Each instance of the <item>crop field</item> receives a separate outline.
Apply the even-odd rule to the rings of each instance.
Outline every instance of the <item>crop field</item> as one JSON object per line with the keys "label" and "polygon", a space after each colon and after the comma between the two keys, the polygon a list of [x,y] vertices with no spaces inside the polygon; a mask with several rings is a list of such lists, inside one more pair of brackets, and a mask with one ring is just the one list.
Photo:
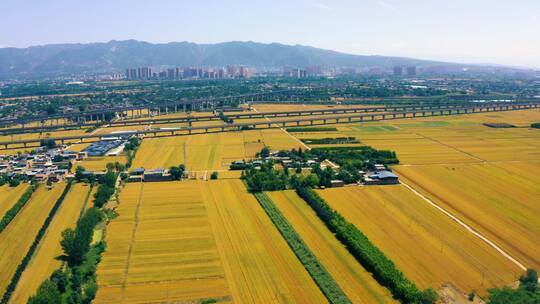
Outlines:
{"label": "crop field", "polygon": [[119,217],[108,225],[106,240],[108,247],[98,268],[98,282],[100,286],[95,303],[128,303],[189,300],[228,296],[228,288],[206,211],[196,182],[172,183],[128,184],[121,193],[118,211]]}
{"label": "crop field", "polygon": [[347,250],[335,237],[306,202],[299,197],[294,190],[267,192],[268,195],[295,229],[296,231],[316,256],[323,266],[327,269],[350,300],[354,303],[389,303],[393,302],[391,294],[377,283],[370,273],[365,270]]}
{"label": "crop field", "polygon": [[483,234],[503,248],[527,267],[540,268],[540,205],[540,184],[537,177],[540,172],[540,162],[535,161],[496,162],[470,165],[399,166],[394,169],[406,182],[438,204]]}
{"label": "crop field", "polygon": [[184,163],[188,170],[222,170],[227,169],[232,161],[253,158],[266,144],[273,149],[289,149],[296,148],[301,145],[292,137],[277,128],[276,130],[256,130],[222,133],[201,134],[188,136],[180,136],[144,139],[134,161],[133,167],[156,168],[163,168]]}
{"label": "crop field", "polygon": [[[459,115],[443,117],[433,117],[374,122],[336,125],[338,132],[316,132],[292,133],[299,138],[311,138],[347,136],[356,137],[361,143],[380,149],[387,149],[396,151],[401,164],[414,165],[458,163],[476,163],[488,161],[540,160],[540,131],[526,127],[532,122],[540,120],[540,110],[535,110],[489,113],[481,113],[469,115]],[[507,122],[521,127],[517,128],[497,129],[484,126],[484,122]]]}
{"label": "crop field", "polygon": [[326,299],[310,277],[273,224],[253,196],[248,193],[240,180],[227,180],[206,182],[201,183],[201,192],[204,198],[219,248],[221,252],[233,298],[235,301],[249,303],[281,303],[286,302],[309,303],[325,303]]}
{"label": "crop field", "polygon": [[0,232],[0,269],[3,269],[0,273],[0,293],[3,294],[21,260],[25,256],[35,237],[54,204],[63,191],[65,184],[62,183],[55,185],[52,190],[48,190],[43,186],[39,187],[34,193],[30,199],[4,231]]}
{"label": "crop field", "polygon": [[42,239],[38,249],[32,258],[26,269],[23,273],[11,298],[11,303],[26,303],[29,297],[33,295],[41,283],[51,275],[54,270],[58,269],[62,262],[57,259],[62,253],[60,244],[61,236],[61,232],[69,227],[73,227],[78,219],[84,205],[89,190],[89,186],[82,184],[74,184],[52,221],[48,229],[44,238]]}
{"label": "crop field", "polygon": [[18,200],[28,187],[28,184],[22,184],[16,187],[10,187],[6,185],[0,187],[0,218],[2,218],[5,214]]}
{"label": "crop field", "polygon": [[214,298],[242,303],[275,303],[284,301],[325,302],[324,297],[252,196],[248,194],[239,180],[200,182],[195,181],[140,184],[129,184],[122,190],[118,209],[119,217],[109,224],[106,238],[108,247],[98,268],[98,279],[99,287],[95,303],[132,303],[170,301],[196,302],[203,299]]}
{"label": "crop field", "polygon": [[406,276],[422,288],[429,287],[439,289],[443,284],[450,283],[465,293],[475,291],[484,295],[487,288],[507,285],[518,279],[520,272],[519,268],[486,244],[402,185],[385,186],[348,187],[344,188],[320,190],[318,192],[332,207],[360,229],[369,239],[387,255]]}
{"label": "crop field", "polygon": [[127,159],[128,158],[124,155],[121,155],[117,156],[103,156],[89,157],[86,159],[77,164],[83,167],[87,170],[94,171],[102,171],[106,169],[106,165],[109,163],[114,163],[116,162],[125,163]]}

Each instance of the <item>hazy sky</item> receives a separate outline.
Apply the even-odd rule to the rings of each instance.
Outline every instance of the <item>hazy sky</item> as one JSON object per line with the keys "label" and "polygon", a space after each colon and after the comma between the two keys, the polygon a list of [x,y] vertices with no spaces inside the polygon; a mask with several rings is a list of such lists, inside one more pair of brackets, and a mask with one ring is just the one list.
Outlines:
{"label": "hazy sky", "polygon": [[187,41],[210,43],[236,40],[308,45],[363,55],[391,55],[464,62],[501,64],[540,67],[540,0],[334,0],[330,1],[316,0],[274,0],[270,1],[240,0],[231,1],[131,0],[0,0],[0,13],[3,21],[0,32],[0,46],[25,47],[31,45],[72,42],[100,42],[112,40],[134,39],[152,42]]}

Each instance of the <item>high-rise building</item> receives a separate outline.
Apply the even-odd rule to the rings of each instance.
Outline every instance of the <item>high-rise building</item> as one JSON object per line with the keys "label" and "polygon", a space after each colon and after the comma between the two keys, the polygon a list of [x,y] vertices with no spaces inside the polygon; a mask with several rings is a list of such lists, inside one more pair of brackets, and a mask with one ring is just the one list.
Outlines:
{"label": "high-rise building", "polygon": [[249,69],[245,66],[240,66],[239,69],[239,75],[241,78],[245,78],[246,79],[251,77]]}
{"label": "high-rise building", "polygon": [[393,75],[396,76],[402,76],[403,74],[403,67],[401,66],[394,66],[393,71]]}
{"label": "high-rise building", "polygon": [[407,76],[416,76],[416,66],[409,66],[408,68],[407,66],[406,73],[407,71]]}
{"label": "high-rise building", "polygon": [[175,69],[171,68],[167,69],[167,78],[173,80],[171,79],[175,79]]}

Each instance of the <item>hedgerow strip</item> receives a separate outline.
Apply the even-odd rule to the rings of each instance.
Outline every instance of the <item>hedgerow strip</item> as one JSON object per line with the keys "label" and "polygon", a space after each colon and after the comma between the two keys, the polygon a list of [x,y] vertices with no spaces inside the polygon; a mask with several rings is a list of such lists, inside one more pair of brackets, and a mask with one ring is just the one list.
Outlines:
{"label": "hedgerow strip", "polygon": [[22,208],[24,207],[31,197],[33,193],[37,188],[39,186],[35,183],[32,183],[30,187],[23,193],[15,205],[10,208],[5,214],[0,221],[0,234],[15,217]]}
{"label": "hedgerow strip", "polygon": [[295,254],[326,297],[330,303],[351,303],[351,302],[333,278],[321,264],[309,248],[267,195],[264,193],[260,192],[254,194],[258,201],[272,221]]}
{"label": "hedgerow strip", "polygon": [[421,291],[409,280],[405,276],[385,254],[379,249],[355,226],[344,219],[344,217],[334,210],[314,191],[310,188],[301,187],[297,187],[296,191],[300,197],[304,199],[314,210],[327,226],[346,247],[364,268],[373,274],[375,279],[382,285],[388,288],[392,293],[394,297],[404,303],[433,303],[436,298],[436,294],[433,290],[429,289]]}
{"label": "hedgerow strip", "polygon": [[54,217],[72,186],[72,181],[68,182],[61,195],[57,200],[48,215],[37,234],[34,240],[27,253],[22,260],[18,266],[0,302],[1,304],[8,303],[10,298],[18,283],[22,274],[26,268],[36,250],[38,246]]}

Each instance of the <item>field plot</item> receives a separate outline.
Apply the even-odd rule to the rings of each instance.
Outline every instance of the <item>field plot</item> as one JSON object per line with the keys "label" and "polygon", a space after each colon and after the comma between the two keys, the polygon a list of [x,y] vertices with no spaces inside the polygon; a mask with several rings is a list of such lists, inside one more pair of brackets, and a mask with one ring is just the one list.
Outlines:
{"label": "field plot", "polygon": [[303,200],[292,190],[285,191],[267,192],[268,195],[295,229],[317,258],[332,276],[351,301],[354,303],[390,303],[394,302],[390,293],[384,288],[379,285],[374,279],[356,260],[336,238],[333,234],[318,217],[308,204]]}
{"label": "field plot", "polygon": [[101,171],[106,169],[106,165],[109,163],[114,163],[116,162],[125,163],[127,159],[128,158],[124,155],[121,155],[117,156],[102,156],[90,157],[80,162],[78,165],[83,166],[86,170],[95,171]]}
{"label": "field plot", "polygon": [[10,187],[6,185],[0,187],[0,218],[2,218],[5,214],[18,200],[24,192],[28,187],[28,184],[22,184],[16,187]]}
{"label": "field plot", "polygon": [[45,279],[49,278],[53,271],[61,265],[61,261],[56,258],[62,254],[62,250],[60,244],[61,236],[61,232],[69,227],[73,227],[78,219],[81,212],[90,188],[85,184],[74,184],[52,221],[46,233],[39,246],[39,248],[32,258],[26,269],[23,273],[11,298],[11,303],[26,303],[29,297],[34,294],[39,286]]}
{"label": "field plot", "polygon": [[537,178],[540,173],[540,162],[527,161],[529,162],[496,162],[483,164],[461,165],[398,166],[394,169],[410,185],[493,241],[516,258],[527,267],[540,268],[540,215],[540,183]]}
{"label": "field plot", "polygon": [[[525,127],[502,129],[491,128],[481,125],[486,122],[505,122],[514,124],[518,126],[528,126],[531,122],[540,121],[540,111],[536,110],[489,113],[408,119],[400,119],[389,121],[372,122],[336,125],[339,131],[340,136],[353,136],[362,143],[380,149],[388,149],[396,151],[401,164],[414,165],[458,163],[477,163],[487,161],[540,160],[539,144],[540,140],[540,131]],[[325,132],[316,132],[312,133],[292,133],[299,138],[318,138],[326,136]],[[336,132],[331,132],[327,135],[337,136]]]}
{"label": "field plot", "polygon": [[241,303],[323,303],[328,302],[308,274],[253,196],[248,193],[240,180],[205,182],[201,183],[201,189],[222,258],[234,301]]}
{"label": "field plot", "polygon": [[201,299],[214,298],[241,303],[254,303],[301,302],[322,303],[326,300],[311,279],[252,196],[245,191],[239,180],[213,182],[199,182],[195,181],[139,184],[129,184],[122,190],[118,210],[119,216],[108,225],[106,239],[108,246],[98,267],[98,294],[95,303],[142,303],[170,301],[196,302]]}
{"label": "field plot", "polygon": [[133,167],[156,168],[163,168],[184,163],[188,170],[223,170],[228,169],[230,163],[236,160],[246,159],[254,157],[265,145],[269,145],[272,149],[288,149],[297,148],[300,144],[292,137],[277,128],[276,130],[256,130],[222,133],[200,134],[188,136],[180,136],[144,139],[134,161]]}
{"label": "field plot", "polygon": [[39,187],[34,193],[23,209],[21,209],[17,215],[4,231],[0,232],[0,270],[0,294],[3,294],[21,260],[25,256],[35,237],[54,204],[63,191],[65,184],[61,183],[56,185],[52,190],[48,190],[43,186]]}
{"label": "field plot", "polygon": [[436,290],[446,283],[450,283],[466,294],[474,290],[484,295],[487,288],[507,285],[517,280],[521,270],[489,246],[424,201],[402,185],[390,186],[349,187],[338,189],[326,189],[318,192],[331,206],[357,227],[396,264],[397,268],[420,287],[432,287]]}
{"label": "field plot", "polygon": [[132,303],[168,301],[192,301],[214,297],[219,298],[227,296],[229,292],[212,232],[197,182],[173,183],[130,184],[121,192],[120,203],[118,210],[119,217],[108,225],[106,238],[108,247],[98,268],[98,282],[100,286],[95,303]]}

